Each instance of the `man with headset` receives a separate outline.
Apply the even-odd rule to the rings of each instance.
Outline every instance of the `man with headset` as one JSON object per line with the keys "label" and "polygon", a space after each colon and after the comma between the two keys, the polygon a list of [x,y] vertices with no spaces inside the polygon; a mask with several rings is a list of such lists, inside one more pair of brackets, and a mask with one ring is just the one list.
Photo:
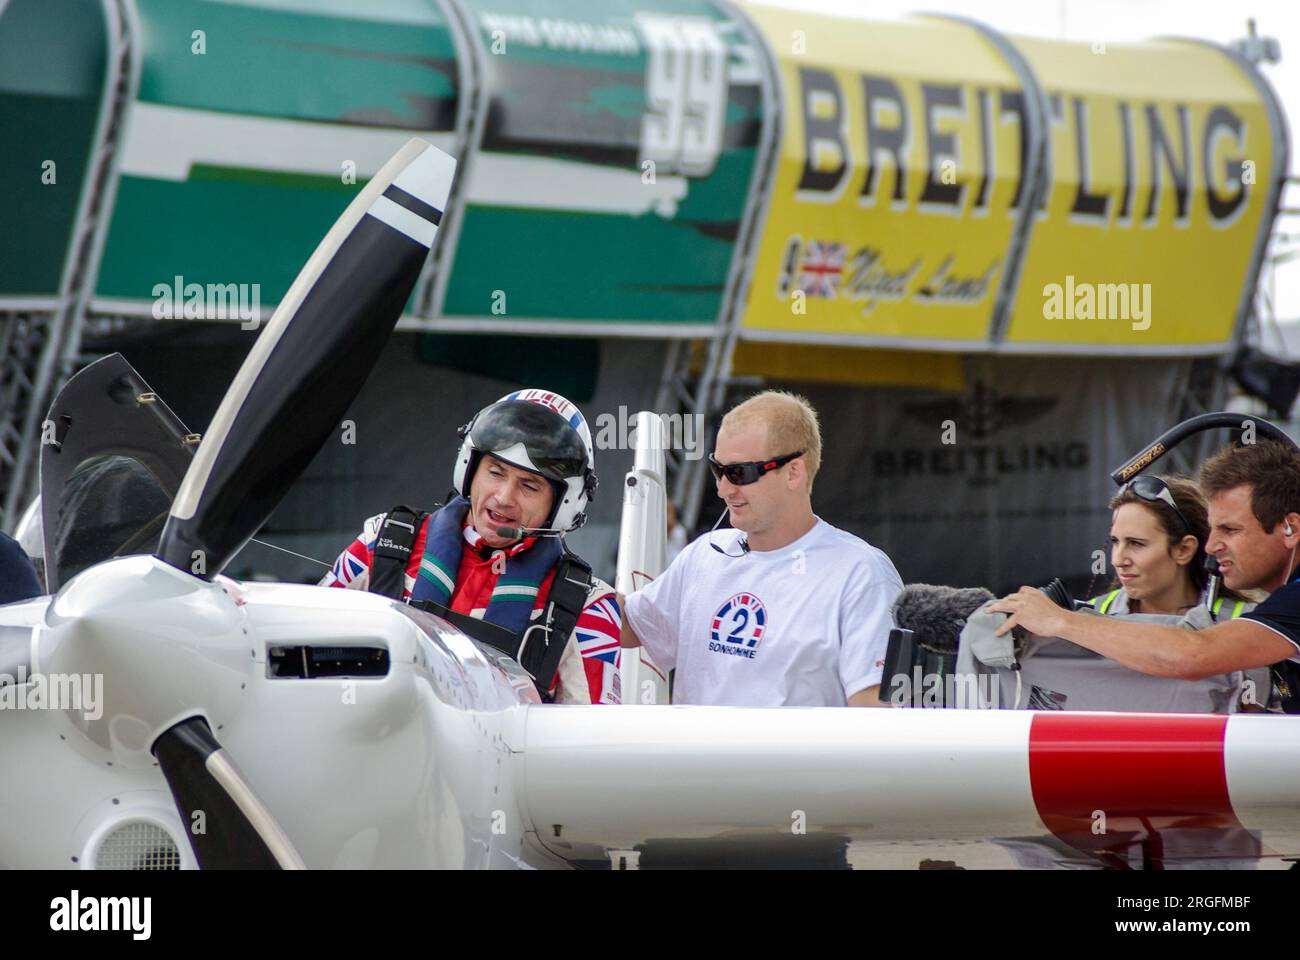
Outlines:
{"label": "man with headset", "polygon": [[1122,622],[1064,610],[1039,591],[1026,586],[988,608],[1011,615],[998,631],[1000,636],[1018,625],[1037,635],[1061,637],[1117,661],[1134,670],[1157,676],[1196,680],[1223,673],[1271,665],[1276,688],[1286,712],[1300,714],[1300,571],[1297,567],[1297,549],[1300,545],[1300,452],[1277,442],[1261,440],[1255,443],[1229,447],[1205,462],[1200,470],[1200,483],[1209,505],[1210,534],[1205,551],[1217,559],[1224,585],[1235,591],[1257,589],[1270,592],[1268,599],[1238,618],[1196,632],[1158,624]]}
{"label": "man with headset", "polygon": [[735,407],[723,419],[709,463],[734,528],[695,539],[657,579],[624,600],[623,646],[643,646],[659,666],[676,670],[672,699],[677,703],[749,706],[876,706],[895,599],[903,584],[885,553],[816,517],[811,508],[811,487],[820,463],[821,439],[815,412],[803,397],[768,390]]}
{"label": "man with headset", "polygon": [[453,486],[457,496],[428,515],[402,506],[367,520],[362,533],[343,551],[319,585],[364,590],[422,605],[459,626],[467,635],[513,654],[533,676],[544,700],[565,703],[620,703],[618,669],[621,614],[612,587],[592,575],[590,567],[565,546],[562,535],[581,526],[597,483],[590,431],[583,415],[564,396],[533,388],[514,392],[480,411],[459,432],[463,440],[454,467]]}

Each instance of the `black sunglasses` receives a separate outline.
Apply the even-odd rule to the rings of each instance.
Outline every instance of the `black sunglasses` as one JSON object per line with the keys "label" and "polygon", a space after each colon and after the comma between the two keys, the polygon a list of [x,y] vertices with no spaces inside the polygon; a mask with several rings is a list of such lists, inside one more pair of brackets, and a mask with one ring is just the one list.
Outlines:
{"label": "black sunglasses", "polygon": [[772,471],[801,456],[803,451],[797,452],[767,460],[722,464],[711,454],[707,457],[710,470],[716,482],[724,476],[734,485],[743,486],[756,482],[765,474]]}
{"label": "black sunglasses", "polygon": [[1128,482],[1121,490],[1121,494],[1127,490],[1131,490],[1135,495],[1145,501],[1154,503],[1159,502],[1166,504],[1171,508],[1182,523],[1187,534],[1193,535],[1188,522],[1177,505],[1166,483],[1157,476],[1149,475],[1141,475]]}

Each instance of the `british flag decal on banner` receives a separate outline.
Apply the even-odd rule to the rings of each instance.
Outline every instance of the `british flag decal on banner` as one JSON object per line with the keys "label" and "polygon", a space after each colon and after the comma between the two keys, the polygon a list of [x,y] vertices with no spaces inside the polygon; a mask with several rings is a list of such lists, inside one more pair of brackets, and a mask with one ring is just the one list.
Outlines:
{"label": "british flag decal on banner", "polygon": [[842,273],[846,249],[844,245],[839,243],[825,243],[810,239],[806,245],[804,258],[800,268],[800,287],[808,297],[835,298]]}

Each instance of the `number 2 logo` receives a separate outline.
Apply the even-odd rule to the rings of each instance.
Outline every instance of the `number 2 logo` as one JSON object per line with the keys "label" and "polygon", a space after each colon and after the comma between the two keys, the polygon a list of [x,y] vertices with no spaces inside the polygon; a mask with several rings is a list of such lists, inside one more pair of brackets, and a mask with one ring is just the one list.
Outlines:
{"label": "number 2 logo", "polygon": [[762,601],[752,594],[746,592],[733,595],[717,610],[711,621],[710,637],[713,642],[742,646],[752,650],[759,646],[766,630],[766,609]]}
{"label": "number 2 logo", "polygon": [[[727,637],[727,642],[738,643],[743,642],[742,632],[749,621],[749,613],[747,609],[742,607],[737,607],[733,612],[732,619],[732,623],[737,625]],[[752,640],[750,645],[753,645]]]}

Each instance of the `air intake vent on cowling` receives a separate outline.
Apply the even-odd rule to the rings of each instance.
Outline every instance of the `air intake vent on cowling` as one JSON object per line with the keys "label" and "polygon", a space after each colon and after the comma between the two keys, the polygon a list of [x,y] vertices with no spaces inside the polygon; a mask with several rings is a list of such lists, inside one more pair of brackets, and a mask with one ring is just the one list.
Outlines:
{"label": "air intake vent on cowling", "polygon": [[176,842],[168,832],[156,823],[136,820],[124,822],[116,826],[105,835],[94,855],[94,868],[101,870],[181,870],[182,858]]}
{"label": "air intake vent on cowling", "polygon": [[389,656],[386,648],[374,646],[276,646],[268,647],[267,676],[273,678],[286,678],[383,677],[389,673]]}

